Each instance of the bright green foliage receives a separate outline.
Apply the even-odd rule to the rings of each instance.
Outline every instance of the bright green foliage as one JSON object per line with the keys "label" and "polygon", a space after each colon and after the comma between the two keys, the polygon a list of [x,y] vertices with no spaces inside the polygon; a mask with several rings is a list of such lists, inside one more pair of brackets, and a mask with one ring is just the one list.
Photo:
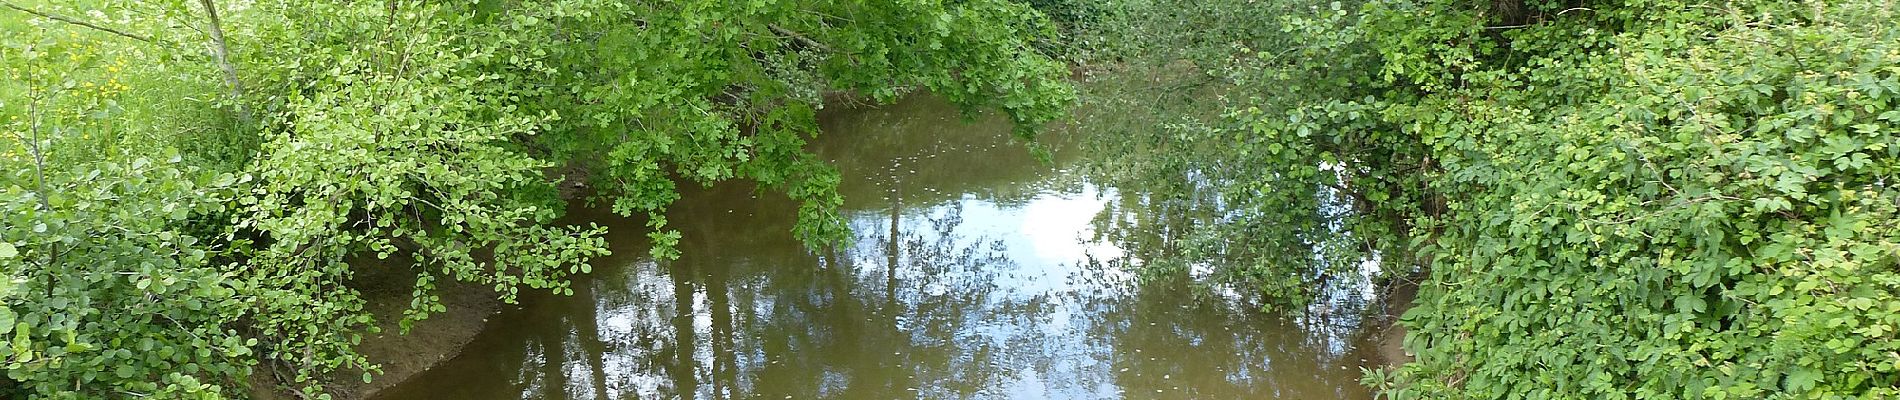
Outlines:
{"label": "bright green foliage", "polygon": [[[10,345],[0,347],[8,378],[27,386],[21,388],[54,398],[91,398],[84,388],[107,385],[123,392],[177,397],[202,392],[214,395],[220,390],[197,377],[240,375],[250,364],[252,341],[230,327],[246,308],[228,275],[213,264],[205,241],[185,228],[188,216],[217,209],[231,194],[228,186],[199,186],[176,162],[158,162],[123,154],[124,161],[92,164],[88,170],[49,174],[47,184],[54,194],[45,198],[55,211],[47,212],[37,193],[14,184],[0,193],[0,207],[10,228],[0,234],[0,260],[10,281],[0,282],[0,296],[9,306],[0,310],[0,332]],[[35,182],[33,169],[19,169],[0,181],[11,183]]]}
{"label": "bright green foliage", "polygon": [[[0,7],[0,25],[25,34],[0,40],[7,81],[0,85],[0,203],[7,219],[0,229],[1,282],[0,359],[7,367],[0,398],[219,398],[239,392],[263,371],[316,399],[329,379],[377,370],[355,346],[378,325],[366,311],[353,263],[368,257],[409,259],[417,283],[401,326],[444,310],[435,286],[446,280],[487,285],[511,302],[524,288],[567,293],[569,276],[590,271],[588,260],[606,254],[602,228],[555,225],[576,182],[623,214],[648,217],[658,257],[675,256],[664,209],[679,197],[675,183],[748,179],[804,202],[795,234],[816,246],[849,237],[838,213],[837,172],[802,149],[827,98],[890,100],[909,90],[931,90],[969,109],[1002,109],[1028,138],[1037,126],[1061,116],[1072,97],[1063,67],[1033,46],[1051,33],[1038,12],[1010,2],[618,1],[345,2],[209,2],[222,18],[214,25],[203,2],[24,2],[25,11]],[[220,59],[210,34],[215,26],[231,53]],[[238,80],[225,80],[225,58]]]}
{"label": "bright green foliage", "polygon": [[96,398],[106,395],[95,388],[114,388],[114,396],[153,396],[165,398],[221,397],[223,380],[202,378],[235,376],[248,369],[254,343],[232,328],[245,309],[235,284],[212,258],[218,251],[192,218],[221,210],[233,196],[231,178],[211,179],[164,151],[134,144],[155,138],[141,126],[129,126],[117,119],[129,113],[118,102],[148,96],[132,90],[126,73],[140,68],[138,49],[104,48],[91,42],[103,34],[32,27],[13,19],[0,22],[17,34],[0,47],[0,119],[0,231],[0,329],[0,361],[6,370],[0,396],[14,398],[23,392],[50,398]]}
{"label": "bright green foliage", "polygon": [[14,397],[16,389],[51,398],[95,398],[101,395],[90,388],[111,387],[121,396],[148,395],[169,398],[219,397],[221,382],[200,377],[236,376],[249,368],[253,343],[231,326],[245,308],[229,275],[211,260],[216,251],[190,218],[220,210],[233,196],[230,176],[214,181],[162,151],[140,152],[127,144],[144,138],[142,129],[125,127],[114,118],[125,114],[118,101],[144,95],[130,92],[124,76],[137,54],[88,44],[77,31],[21,29],[22,35],[0,48],[0,73],[9,78],[0,87],[0,138],[0,228],[0,302],[7,304],[0,312],[0,361],[6,370],[6,380],[19,388],[0,388],[0,396]]}
{"label": "bright green foliage", "polygon": [[287,99],[281,133],[273,134],[251,168],[260,182],[239,203],[246,207],[237,228],[264,237],[247,253],[247,280],[260,290],[256,325],[264,337],[276,338],[269,353],[298,364],[309,350],[337,363],[308,367],[298,379],[339,367],[366,367],[351,351],[370,320],[353,290],[335,290],[351,279],[351,256],[411,254],[418,280],[404,323],[444,309],[434,291],[436,281],[451,279],[494,286],[504,300],[513,301],[521,286],[566,291],[566,275],[580,272],[588,259],[606,254],[601,228],[545,227],[559,215],[560,203],[549,193],[554,183],[541,172],[552,165],[511,149],[510,137],[532,135],[546,119],[512,114],[504,88],[487,86],[480,79],[452,79],[464,56],[433,48],[438,43],[416,43],[405,78],[371,71],[333,71],[314,80],[325,89]]}
{"label": "bright green foliage", "polygon": [[[268,83],[287,91],[308,90],[299,86],[366,72],[397,80],[415,79],[417,71],[436,81],[401,85],[455,84],[480,88],[502,97],[486,103],[502,113],[539,119],[522,126],[522,150],[587,170],[591,181],[622,214],[645,214],[654,230],[655,255],[668,256],[675,239],[661,211],[676,198],[675,178],[705,183],[734,178],[755,180],[804,202],[797,234],[814,244],[843,239],[845,232],[836,215],[836,173],[801,150],[806,137],[816,134],[813,113],[830,91],[857,93],[885,102],[912,88],[925,88],[968,108],[1000,107],[1029,134],[1033,128],[1058,117],[1072,95],[1060,78],[1064,68],[1028,45],[1043,32],[1038,15],[1024,7],[1000,1],[885,3],[793,2],[665,2],[652,4],[588,1],[517,4],[495,1],[470,6],[336,5],[320,2],[269,9],[287,22],[285,32],[321,32],[324,40],[306,43],[258,41],[282,78]],[[414,70],[416,54],[455,58],[433,61],[435,70]],[[370,44],[338,54],[333,42],[375,38]]]}
{"label": "bright green foliage", "polygon": [[[1326,254],[1328,240],[1360,241],[1391,269],[1418,263],[1430,276],[1405,322],[1416,361],[1374,382],[1396,398],[1882,398],[1900,396],[1900,295],[1900,170],[1900,23],[1892,2],[1876,0],[1821,2],[1485,2],[1420,0],[1318,5],[1303,12],[1256,16],[1280,29],[1239,43],[1215,74],[1232,77],[1231,114],[1204,131],[1174,131],[1173,170],[1204,175],[1234,212],[1224,216],[1226,225],[1301,240],[1275,242],[1238,234],[1214,239],[1214,245],[1276,254]],[[1214,268],[1292,278],[1311,276],[1309,264],[1254,256],[1269,263],[1216,263]],[[1353,205],[1333,226],[1315,229],[1306,221],[1330,201]],[[1267,296],[1285,296],[1286,285],[1258,284]]]}

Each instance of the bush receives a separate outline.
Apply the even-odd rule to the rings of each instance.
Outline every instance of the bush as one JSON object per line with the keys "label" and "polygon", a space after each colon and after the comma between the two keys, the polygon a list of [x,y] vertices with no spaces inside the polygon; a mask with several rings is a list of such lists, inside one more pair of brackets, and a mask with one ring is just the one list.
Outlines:
{"label": "bush", "polygon": [[[1417,266],[1430,275],[1405,323],[1416,361],[1373,380],[1395,398],[1882,398],[1900,395],[1895,328],[1900,322],[1900,229],[1894,229],[1900,204],[1900,104],[1900,21],[1886,2],[1613,2],[1378,0],[1359,4],[1268,4],[1298,11],[1255,20],[1276,29],[1248,36],[1207,70],[1230,81],[1228,114],[1196,130],[1163,131],[1145,139],[1167,146],[1143,160],[1162,160],[1174,176],[1210,176],[1227,211],[1210,247],[1221,250],[1210,274],[1297,306],[1333,255],[1379,260],[1393,271]],[[1327,204],[1349,205],[1344,215],[1326,215]]]}

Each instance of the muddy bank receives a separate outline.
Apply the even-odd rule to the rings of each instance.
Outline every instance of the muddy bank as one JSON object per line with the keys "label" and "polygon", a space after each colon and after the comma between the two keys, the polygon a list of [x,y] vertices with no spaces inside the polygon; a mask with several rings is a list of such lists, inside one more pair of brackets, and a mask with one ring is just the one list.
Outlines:
{"label": "muddy bank", "polygon": [[370,303],[382,329],[380,333],[367,335],[359,348],[374,363],[381,366],[383,372],[368,383],[355,379],[342,379],[332,392],[338,400],[370,398],[378,391],[406,380],[461,352],[462,348],[483,330],[489,318],[498,312],[503,305],[491,287],[458,283],[442,289],[440,295],[447,311],[432,315],[426,320],[414,324],[410,332],[403,334],[398,324],[410,298],[407,287],[397,287],[395,293],[380,294],[384,300]]}
{"label": "muddy bank", "polygon": [[[458,354],[479,333],[483,331],[489,318],[504,306],[491,288],[456,282],[438,282],[438,294],[446,310],[414,324],[406,335],[398,324],[411,301],[415,276],[407,261],[393,259],[361,262],[351,285],[361,291],[367,309],[376,319],[380,332],[365,335],[358,349],[371,363],[381,366],[382,372],[366,383],[361,378],[362,370],[340,371],[325,384],[325,391],[337,400],[353,400],[371,398],[379,391],[404,381]],[[292,400],[301,398],[291,390],[296,386],[287,383],[288,376],[278,376],[267,366],[259,366],[252,380],[251,397],[264,400]]]}
{"label": "muddy bank", "polygon": [[1358,350],[1362,365],[1368,368],[1396,368],[1412,360],[1413,356],[1403,348],[1403,341],[1408,329],[1398,323],[1401,316],[1412,308],[1418,291],[1417,281],[1400,280],[1391,283],[1382,296],[1381,310],[1371,316]]}

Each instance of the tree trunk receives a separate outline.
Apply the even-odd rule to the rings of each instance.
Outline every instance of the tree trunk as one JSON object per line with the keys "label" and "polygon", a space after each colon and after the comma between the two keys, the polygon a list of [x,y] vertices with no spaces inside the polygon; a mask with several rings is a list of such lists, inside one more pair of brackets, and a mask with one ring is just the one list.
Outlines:
{"label": "tree trunk", "polygon": [[251,122],[251,116],[243,101],[243,88],[234,65],[230,61],[228,55],[228,48],[217,9],[211,0],[199,0],[205,10],[208,20],[208,30],[212,40],[211,47],[212,52],[222,71],[227,85],[230,92],[229,96],[241,122],[247,125]]}

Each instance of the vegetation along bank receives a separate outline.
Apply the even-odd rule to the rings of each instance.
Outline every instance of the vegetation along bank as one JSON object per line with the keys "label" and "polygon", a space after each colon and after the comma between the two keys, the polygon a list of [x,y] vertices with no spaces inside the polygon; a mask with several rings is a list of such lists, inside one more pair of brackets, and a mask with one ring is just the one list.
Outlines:
{"label": "vegetation along bank", "polygon": [[1282,310],[1302,310],[1326,286],[1376,261],[1389,281],[1421,280],[1415,303],[1402,322],[1413,361],[1393,371],[1370,371],[1365,381],[1395,398],[1889,398],[1900,395],[1900,219],[1900,142],[1900,24],[1893,1],[1246,1],[1039,1],[1067,21],[1072,54],[1151,72],[1155,85],[1110,89],[1151,99],[1200,88],[1221,96],[1212,117],[1182,113],[1179,102],[1157,101],[1149,125],[1101,140],[1108,152],[1139,155],[1102,160],[1108,175],[1175,187],[1154,196],[1158,204],[1215,221],[1156,247],[1155,272],[1183,275],[1190,265],[1212,265],[1204,281],[1255,290]]}
{"label": "vegetation along bank", "polygon": [[[825,98],[839,91],[880,104],[925,89],[968,111],[1004,114],[1024,138],[1077,110],[1072,124],[1105,128],[1088,140],[1098,179],[1140,184],[1153,214],[1197,222],[1169,235],[1124,235],[1147,279],[1191,279],[1247,294],[1272,313],[1311,313],[1321,297],[1376,265],[1378,285],[1418,284],[1403,342],[1415,358],[1397,369],[1367,371],[1365,382],[1395,398],[1884,398],[1900,396],[1900,187],[1900,23],[1894,0],[1782,1],[1305,0],[629,1],[587,0],[437,2],[0,0],[0,241],[1,398],[243,398],[257,381],[304,398],[324,398],[339,376],[373,381],[380,370],[364,356],[362,340],[448,310],[446,288],[472,286],[511,302],[524,291],[570,292],[569,279],[606,254],[603,227],[558,225],[569,171],[617,214],[644,217],[655,259],[672,259],[680,237],[664,216],[682,186],[743,179],[799,202],[793,235],[818,248],[846,240],[836,168],[805,150]],[[356,278],[400,271],[411,300],[398,312],[375,312]],[[1092,72],[1151,77],[1145,84],[1090,82]]]}

